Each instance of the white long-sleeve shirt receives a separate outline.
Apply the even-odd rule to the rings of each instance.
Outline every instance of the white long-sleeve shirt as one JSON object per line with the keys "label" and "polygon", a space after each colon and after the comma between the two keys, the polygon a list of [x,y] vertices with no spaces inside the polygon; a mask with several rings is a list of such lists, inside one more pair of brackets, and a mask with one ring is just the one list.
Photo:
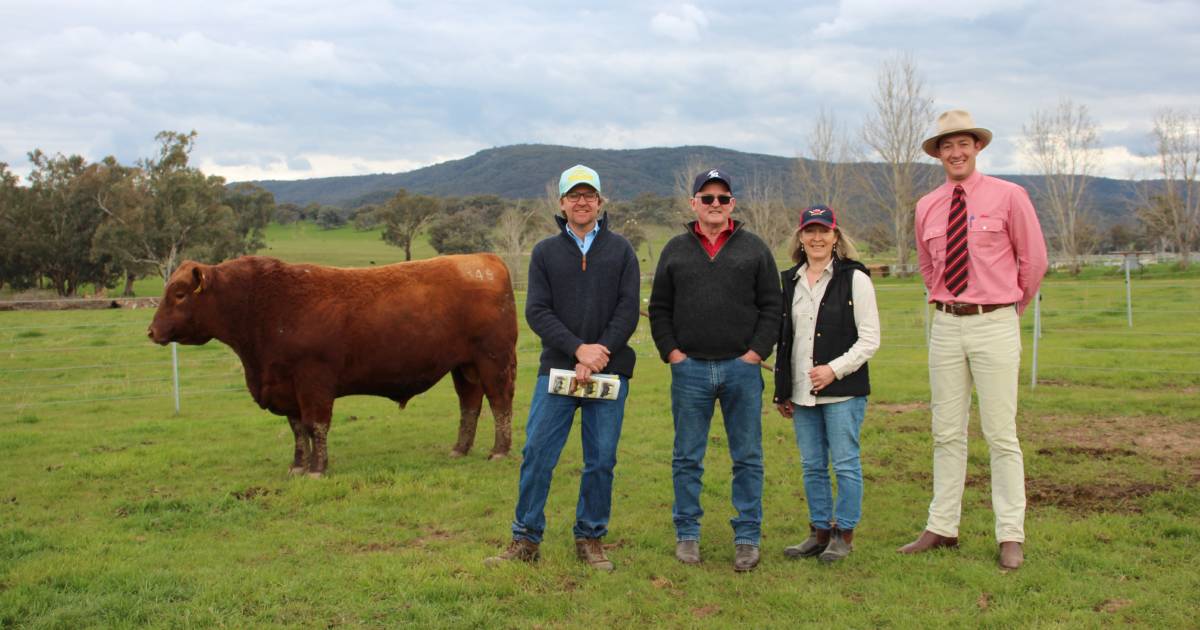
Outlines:
{"label": "white long-sleeve shirt", "polygon": [[[824,269],[815,286],[809,287],[807,276],[808,264],[801,265],[796,274],[796,290],[793,298],[792,311],[794,338],[791,357],[793,381],[792,403],[803,406],[834,403],[849,400],[850,396],[815,396],[811,394],[812,386],[808,373],[813,368],[812,355],[818,307],[832,278],[834,261]],[[880,326],[876,298],[872,282],[868,275],[857,270],[853,272],[851,292],[858,339],[844,354],[831,360],[828,364],[838,379],[857,370],[873,356],[880,346]]]}

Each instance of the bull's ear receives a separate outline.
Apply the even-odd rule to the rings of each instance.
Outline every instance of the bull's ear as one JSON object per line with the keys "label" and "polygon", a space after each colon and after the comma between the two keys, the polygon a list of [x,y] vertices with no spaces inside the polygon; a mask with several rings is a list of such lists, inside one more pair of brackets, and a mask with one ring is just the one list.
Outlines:
{"label": "bull's ear", "polygon": [[198,264],[192,268],[192,274],[195,285],[194,293],[201,293],[204,288],[206,288],[207,279],[204,272]]}

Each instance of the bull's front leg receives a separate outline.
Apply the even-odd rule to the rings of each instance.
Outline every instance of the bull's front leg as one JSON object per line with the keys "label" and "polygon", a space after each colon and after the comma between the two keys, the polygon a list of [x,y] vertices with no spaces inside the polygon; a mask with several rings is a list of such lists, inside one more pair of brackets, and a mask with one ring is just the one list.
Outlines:
{"label": "bull's front leg", "polygon": [[299,405],[302,426],[311,434],[311,448],[308,459],[308,477],[321,478],[326,470],[328,461],[327,448],[327,437],[330,429],[335,387],[335,379],[317,366],[304,366],[309,369],[297,369],[294,385]]}
{"label": "bull's front leg", "polygon": [[294,456],[292,464],[289,470],[289,474],[294,476],[306,473],[312,450],[312,432],[305,427],[299,416],[289,416],[288,421],[294,435]]}

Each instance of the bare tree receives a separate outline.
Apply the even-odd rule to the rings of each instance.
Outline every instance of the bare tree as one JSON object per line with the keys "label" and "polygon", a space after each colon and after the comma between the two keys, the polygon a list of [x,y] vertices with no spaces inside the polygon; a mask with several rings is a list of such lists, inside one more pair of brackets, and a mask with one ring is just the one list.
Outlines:
{"label": "bare tree", "polygon": [[675,185],[678,213],[678,217],[684,221],[689,221],[695,218],[689,202],[692,196],[692,185],[695,177],[703,169],[716,167],[716,165],[706,164],[699,155],[693,154],[687,156],[683,165],[675,171]]}
{"label": "bare tree", "polygon": [[883,161],[882,176],[875,176],[870,169],[858,168],[864,189],[872,203],[890,219],[896,248],[898,267],[907,270],[914,240],[912,234],[916,201],[931,184],[930,171],[917,161],[924,155],[920,145],[933,120],[933,99],[925,95],[924,82],[912,57],[903,54],[885,60],[878,71],[875,91],[872,98],[874,109],[867,117],[862,130],[863,142]]}
{"label": "bare tree", "polygon": [[805,206],[820,204],[828,205],[838,211],[845,210],[850,194],[850,164],[856,160],[857,153],[848,134],[832,112],[822,107],[808,135],[806,150],[794,161],[794,172],[801,201]]}
{"label": "bare tree", "polygon": [[784,182],[774,177],[764,176],[760,173],[756,172],[751,174],[747,184],[742,187],[742,193],[738,200],[737,211],[743,216],[750,227],[767,245],[774,252],[785,244],[791,236],[791,219],[784,197]]}
{"label": "bare tree", "polygon": [[1055,108],[1035,111],[1027,125],[1023,126],[1023,148],[1042,180],[1034,186],[1040,209],[1050,218],[1051,238],[1059,252],[1069,262],[1071,274],[1078,275],[1081,265],[1081,257],[1089,251],[1094,243],[1093,232],[1087,228],[1093,224],[1093,216],[1086,204],[1088,178],[1094,174],[1098,163],[1099,148],[1097,126],[1089,114],[1086,105],[1077,105],[1068,98],[1063,98]]}
{"label": "bare tree", "polygon": [[514,277],[525,270],[520,263],[543,232],[540,228],[544,222],[537,219],[545,212],[545,205],[540,199],[531,201],[519,201],[505,209],[497,222],[495,244],[498,252],[505,261]]}
{"label": "bare tree", "polygon": [[1172,241],[1180,256],[1180,267],[1189,267],[1191,249],[1200,237],[1200,143],[1200,112],[1187,112],[1171,109],[1162,109],[1155,117],[1152,135],[1156,142],[1160,173],[1163,179],[1161,189],[1144,204],[1139,214],[1153,232],[1163,235]]}

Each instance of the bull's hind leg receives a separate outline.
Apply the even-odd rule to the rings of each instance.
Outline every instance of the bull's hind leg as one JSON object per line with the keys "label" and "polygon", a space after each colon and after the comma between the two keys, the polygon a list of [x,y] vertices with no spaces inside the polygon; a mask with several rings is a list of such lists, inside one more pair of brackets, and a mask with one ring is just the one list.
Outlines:
{"label": "bull's hind leg", "polygon": [[516,367],[515,350],[504,355],[490,356],[477,364],[482,387],[488,399],[495,424],[495,440],[489,458],[494,460],[505,457],[510,452],[512,441],[512,422]]}
{"label": "bull's hind leg", "polygon": [[457,440],[450,454],[451,457],[461,457],[468,453],[472,446],[475,439],[478,419],[481,409],[484,390],[479,381],[479,374],[473,366],[461,366],[453,369],[451,373],[456,392],[459,398],[460,414],[460,422]]}
{"label": "bull's hind leg", "polygon": [[289,470],[289,475],[299,475],[306,472],[312,448],[312,432],[305,427],[299,416],[289,416],[288,420],[294,435],[295,441],[293,462]]}

